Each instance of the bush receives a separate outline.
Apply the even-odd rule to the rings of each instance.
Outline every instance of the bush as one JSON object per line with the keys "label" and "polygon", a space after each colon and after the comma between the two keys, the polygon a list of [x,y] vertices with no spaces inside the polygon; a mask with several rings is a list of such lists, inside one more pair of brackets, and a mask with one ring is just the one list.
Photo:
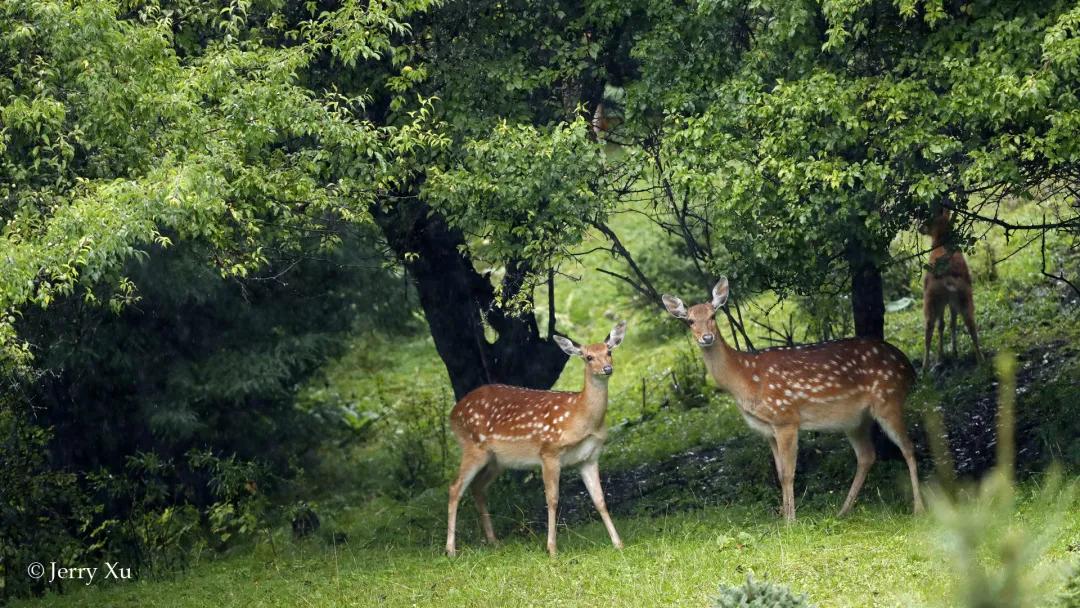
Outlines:
{"label": "bush", "polygon": [[53,467],[46,450],[51,435],[49,431],[28,423],[12,411],[0,408],[0,491],[0,606],[8,598],[42,592],[45,583],[29,579],[24,571],[28,564],[56,559],[69,563],[80,563],[89,552],[76,531],[92,523],[100,510],[80,488],[77,476],[67,471]]}
{"label": "bush", "polygon": [[[267,494],[279,482],[260,462],[218,456],[208,450],[190,450],[181,465],[150,451],[129,456],[123,468],[115,472],[103,468],[76,473],[56,465],[47,446],[55,440],[52,429],[40,427],[12,409],[0,409],[0,486],[0,605],[6,598],[37,595],[61,583],[27,578],[24,568],[32,562],[92,563],[119,562],[143,578],[181,569],[198,560],[207,547],[224,548],[269,526],[269,502]],[[204,496],[195,489],[207,488]]]}
{"label": "bush", "polygon": [[714,599],[713,608],[792,608],[809,607],[805,595],[796,594],[785,586],[765,581],[758,581],[749,575],[745,584],[737,586],[720,585],[718,596]]}
{"label": "bush", "polygon": [[107,559],[130,565],[143,576],[186,566],[208,548],[224,548],[265,529],[271,501],[281,501],[284,482],[292,482],[298,469],[318,464],[318,448],[345,434],[340,420],[296,406],[296,392],[328,358],[338,353],[351,331],[374,327],[391,332],[405,330],[410,317],[399,301],[399,282],[387,269],[355,263],[356,257],[373,248],[373,234],[341,234],[342,246],[317,256],[279,259],[267,270],[281,275],[225,279],[208,264],[209,245],[191,240],[168,248],[153,246],[125,266],[124,273],[138,286],[138,304],[114,310],[97,304],[117,295],[102,285],[55,299],[47,309],[32,307],[20,312],[16,322],[20,338],[36,346],[32,371],[0,370],[0,554],[4,569],[0,597],[44,592],[20,571],[30,561],[55,560],[78,564]]}
{"label": "bush", "polygon": [[1080,564],[1078,564],[1071,573],[1058,599],[1057,605],[1061,608],[1080,608]]}
{"label": "bush", "polygon": [[380,394],[381,403],[375,444],[376,452],[389,459],[385,467],[390,473],[387,479],[390,483],[386,490],[402,498],[412,497],[418,491],[442,485],[447,481],[448,467],[452,466],[449,455],[451,436],[448,422],[447,403],[452,403],[452,396],[435,390],[420,389],[406,399],[390,401]]}

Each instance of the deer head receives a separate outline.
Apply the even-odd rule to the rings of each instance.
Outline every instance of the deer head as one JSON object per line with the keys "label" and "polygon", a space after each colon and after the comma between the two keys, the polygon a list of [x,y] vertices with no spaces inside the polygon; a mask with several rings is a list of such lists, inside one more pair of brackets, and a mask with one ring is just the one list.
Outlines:
{"label": "deer head", "polygon": [[664,294],[662,298],[664,304],[669,313],[686,322],[692,333],[697,344],[703,348],[709,348],[722,338],[715,320],[715,314],[726,304],[729,293],[729,284],[726,277],[721,277],[712,290],[712,301],[695,305],[688,308],[680,298],[672,295]]}
{"label": "deer head", "polygon": [[554,335],[554,340],[565,353],[571,356],[580,356],[585,360],[587,368],[592,375],[600,377],[610,376],[613,372],[612,351],[621,344],[625,336],[626,328],[626,321],[620,321],[611,331],[604,342],[586,345],[582,346],[571,340],[562,336]]}

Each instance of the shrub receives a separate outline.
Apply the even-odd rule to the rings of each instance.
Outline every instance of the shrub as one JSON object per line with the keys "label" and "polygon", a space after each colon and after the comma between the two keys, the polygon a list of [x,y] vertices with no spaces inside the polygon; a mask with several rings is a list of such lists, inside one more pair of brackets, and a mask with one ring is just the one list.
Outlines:
{"label": "shrub", "polygon": [[0,606],[7,597],[26,595],[43,591],[45,583],[27,578],[25,571],[27,565],[36,561],[45,561],[45,556],[70,563],[79,562],[89,553],[78,534],[79,530],[91,524],[100,510],[80,488],[77,475],[53,466],[45,447],[51,439],[51,431],[29,423],[14,412],[0,407],[0,491]]}
{"label": "shrub", "polygon": [[1058,598],[1057,605],[1061,608],[1080,608],[1080,564],[1078,564],[1071,573],[1063,589]]}
{"label": "shrub", "polygon": [[807,602],[805,595],[795,593],[785,586],[765,581],[755,580],[752,576],[748,576],[745,584],[734,586],[720,585],[718,596],[714,599],[713,608],[805,608],[811,606]]}
{"label": "shrub", "polygon": [[379,441],[382,452],[391,458],[389,465],[392,491],[402,493],[402,498],[411,496],[417,491],[441,485],[446,480],[449,457],[450,434],[446,404],[453,401],[451,396],[433,391],[421,391],[407,398],[394,402],[384,401],[381,408]]}

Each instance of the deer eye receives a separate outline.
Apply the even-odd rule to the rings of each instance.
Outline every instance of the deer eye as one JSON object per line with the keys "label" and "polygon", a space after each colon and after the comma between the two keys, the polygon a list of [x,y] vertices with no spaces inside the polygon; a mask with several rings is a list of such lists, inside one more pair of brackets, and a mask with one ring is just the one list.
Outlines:
{"label": "deer eye", "polygon": [[594,356],[592,355],[587,355],[586,358],[587,361],[592,361],[594,360]]}

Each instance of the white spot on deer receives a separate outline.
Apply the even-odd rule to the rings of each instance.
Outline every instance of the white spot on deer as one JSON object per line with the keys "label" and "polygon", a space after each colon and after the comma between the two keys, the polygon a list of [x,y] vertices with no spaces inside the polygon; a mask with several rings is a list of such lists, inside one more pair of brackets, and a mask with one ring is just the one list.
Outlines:
{"label": "white spot on deer", "polygon": [[760,377],[756,374],[754,374],[753,376],[752,374],[752,379],[754,382],[758,382],[760,381]]}

